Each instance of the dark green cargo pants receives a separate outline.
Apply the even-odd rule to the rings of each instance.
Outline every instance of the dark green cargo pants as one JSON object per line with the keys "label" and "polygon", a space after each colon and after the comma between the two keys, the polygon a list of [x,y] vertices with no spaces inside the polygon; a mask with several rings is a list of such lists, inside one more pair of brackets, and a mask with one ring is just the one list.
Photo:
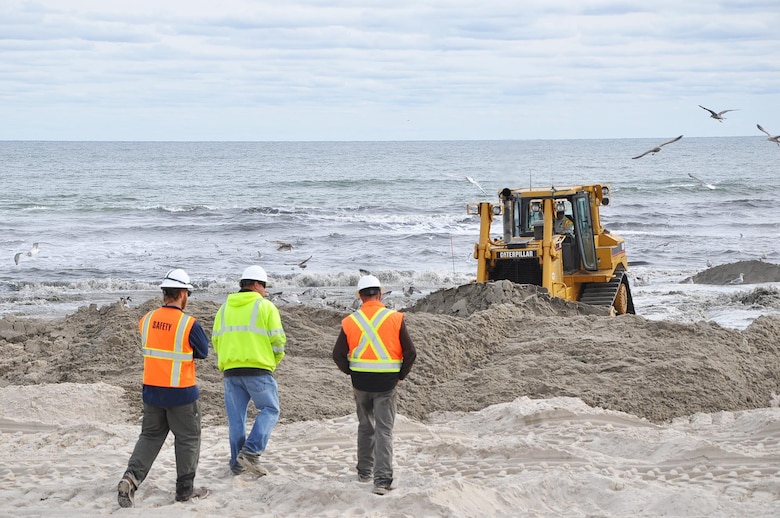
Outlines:
{"label": "dark green cargo pants", "polygon": [[176,491],[177,495],[190,493],[193,488],[193,482],[198,464],[201,440],[201,417],[199,401],[188,404],[169,408],[161,408],[144,403],[143,412],[142,429],[124,475],[131,477],[137,488],[146,477],[170,432],[174,433],[174,446],[177,472]]}

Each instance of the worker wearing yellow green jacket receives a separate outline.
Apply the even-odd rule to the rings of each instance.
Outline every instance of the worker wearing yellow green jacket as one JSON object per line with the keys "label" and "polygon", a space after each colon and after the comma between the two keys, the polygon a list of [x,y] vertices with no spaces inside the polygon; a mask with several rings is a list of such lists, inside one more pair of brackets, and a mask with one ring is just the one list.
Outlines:
{"label": "worker wearing yellow green jacket", "polygon": [[[212,337],[212,341],[218,361],[218,367],[223,374],[225,405],[228,422],[230,450],[230,467],[233,474],[238,475],[247,471],[259,476],[267,474],[259,459],[266,448],[272,430],[278,420],[280,411],[277,384],[272,374],[285,355],[286,338],[278,308],[266,298],[267,274],[261,266],[253,265],[245,269],[239,283],[240,291],[229,295],[215,316]],[[247,411],[251,400],[259,412],[247,436],[246,431]]]}

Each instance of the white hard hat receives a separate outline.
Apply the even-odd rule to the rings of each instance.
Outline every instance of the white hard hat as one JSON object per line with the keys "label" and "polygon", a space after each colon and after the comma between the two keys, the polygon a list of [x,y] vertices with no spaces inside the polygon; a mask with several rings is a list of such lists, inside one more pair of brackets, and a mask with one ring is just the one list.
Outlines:
{"label": "white hard hat", "polygon": [[378,278],[372,275],[368,275],[360,278],[357,287],[358,291],[368,288],[381,288],[381,284]]}
{"label": "white hard hat", "polygon": [[182,269],[174,269],[167,272],[160,286],[162,288],[194,289],[192,284],[190,284],[190,276]]}
{"label": "white hard hat", "polygon": [[261,267],[257,265],[253,265],[246,268],[242,273],[241,280],[250,280],[259,281],[267,283],[268,281],[267,275],[265,270]]}

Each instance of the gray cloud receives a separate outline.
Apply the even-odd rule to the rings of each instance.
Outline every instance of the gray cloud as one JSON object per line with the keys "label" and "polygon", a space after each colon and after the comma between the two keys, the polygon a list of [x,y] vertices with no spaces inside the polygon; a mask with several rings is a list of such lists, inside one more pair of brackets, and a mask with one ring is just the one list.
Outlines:
{"label": "gray cloud", "polygon": [[[751,110],[766,120],[780,119],[778,64],[780,11],[774,2],[684,2],[663,0],[639,7],[630,1],[574,0],[511,2],[491,0],[335,2],[307,1],[136,2],[131,5],[97,1],[11,0],[0,8],[0,111],[14,122],[0,130],[0,138],[70,138],[56,123],[36,121],[50,133],[38,136],[32,114],[57,113],[64,118],[100,121],[120,111],[127,125],[123,130],[143,139],[156,112],[163,121],[155,133],[165,132],[172,139],[199,132],[217,139],[274,138],[268,116],[298,118],[299,138],[379,138],[393,131],[414,138],[399,112],[413,111],[415,123],[425,135],[436,134],[441,138],[535,138],[615,136],[654,136],[667,133],[668,120],[658,117],[670,103],[728,105],[742,110],[725,124],[713,126],[695,112],[690,116],[671,109],[671,118],[698,134],[752,134]],[[582,112],[584,120],[556,128],[547,120]],[[101,138],[107,133],[84,126],[82,138]],[[623,114],[645,110],[641,127]],[[338,116],[343,134],[322,130]],[[195,125],[180,116],[187,111],[200,115]],[[389,127],[364,122],[386,118]],[[522,112],[522,125],[512,118]],[[469,126],[453,127],[453,119]]]}

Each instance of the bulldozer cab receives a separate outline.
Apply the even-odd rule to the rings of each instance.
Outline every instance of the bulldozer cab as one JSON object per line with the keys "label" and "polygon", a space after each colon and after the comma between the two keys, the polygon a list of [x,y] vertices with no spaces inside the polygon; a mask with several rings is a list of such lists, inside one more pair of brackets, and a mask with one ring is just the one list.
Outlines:
{"label": "bulldozer cab", "polygon": [[591,203],[589,193],[579,192],[565,197],[531,198],[504,193],[509,196],[509,203],[504,202],[505,214],[505,236],[508,248],[527,247],[529,237],[539,240],[543,239],[545,219],[545,199],[549,200],[548,206],[553,220],[553,234],[564,236],[561,244],[564,266],[567,271],[575,270],[581,268],[592,271],[598,270],[595,239],[590,207]]}

